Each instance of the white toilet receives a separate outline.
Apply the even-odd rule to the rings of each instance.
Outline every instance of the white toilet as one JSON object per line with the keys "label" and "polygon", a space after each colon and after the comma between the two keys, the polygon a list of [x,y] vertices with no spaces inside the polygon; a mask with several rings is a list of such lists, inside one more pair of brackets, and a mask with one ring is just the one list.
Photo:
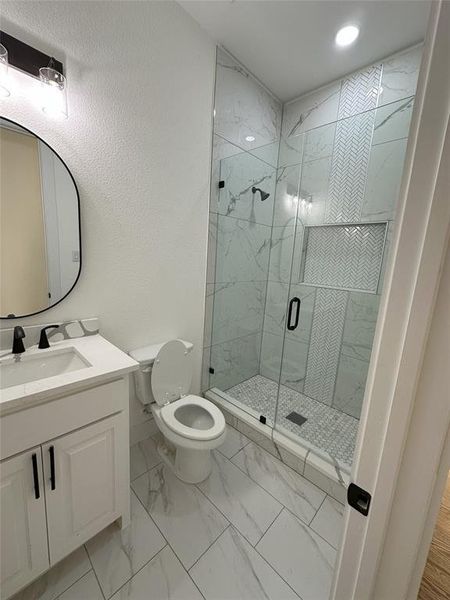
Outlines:
{"label": "white toilet", "polygon": [[226,426],[224,417],[219,408],[209,401],[198,396],[188,394],[192,377],[192,344],[181,340],[174,340],[166,343],[148,346],[131,351],[130,356],[140,363],[140,369],[134,373],[138,398],[145,405],[150,404],[157,425],[166,440],[174,446],[172,453],[169,444],[158,445],[158,449],[163,459],[174,471],[178,478],[187,483],[198,483],[207,478],[211,471],[211,451],[222,444],[226,435]]}

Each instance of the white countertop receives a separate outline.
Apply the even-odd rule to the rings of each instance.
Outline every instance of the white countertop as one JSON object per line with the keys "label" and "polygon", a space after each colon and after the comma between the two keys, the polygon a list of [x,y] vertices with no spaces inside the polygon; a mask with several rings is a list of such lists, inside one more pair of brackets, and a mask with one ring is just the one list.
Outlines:
{"label": "white countertop", "polygon": [[139,368],[139,364],[128,355],[109,342],[100,335],[96,334],[52,343],[49,349],[39,350],[36,345],[26,350],[24,357],[30,357],[34,355],[44,356],[44,354],[60,349],[72,348],[91,365],[81,369],[59,374],[55,376],[44,378],[31,382],[13,386],[0,391],[0,415],[17,411],[79,390],[106,382],[123,376]]}

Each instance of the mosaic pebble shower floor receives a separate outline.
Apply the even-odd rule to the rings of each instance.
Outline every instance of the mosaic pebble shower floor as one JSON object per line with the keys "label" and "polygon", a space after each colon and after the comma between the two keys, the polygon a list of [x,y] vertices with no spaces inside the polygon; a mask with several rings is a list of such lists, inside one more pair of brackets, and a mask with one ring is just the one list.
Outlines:
{"label": "mosaic pebble shower floor", "polygon": [[[355,445],[359,421],[355,418],[282,385],[280,391],[277,424],[295,435],[307,441],[346,465],[351,466]],[[274,424],[278,384],[260,375],[256,375],[245,381],[230,388],[225,391],[243,405],[250,408],[259,415],[263,415],[267,418],[268,424]],[[308,420],[300,427],[285,417],[293,411],[299,413]]]}

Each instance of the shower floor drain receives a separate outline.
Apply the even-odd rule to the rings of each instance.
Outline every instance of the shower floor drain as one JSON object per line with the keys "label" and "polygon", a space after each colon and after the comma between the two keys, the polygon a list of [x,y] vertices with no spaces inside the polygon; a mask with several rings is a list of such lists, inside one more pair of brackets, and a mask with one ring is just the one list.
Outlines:
{"label": "shower floor drain", "polygon": [[289,420],[299,426],[303,425],[307,420],[307,418],[298,413],[294,411],[294,412],[289,413],[285,418]]}

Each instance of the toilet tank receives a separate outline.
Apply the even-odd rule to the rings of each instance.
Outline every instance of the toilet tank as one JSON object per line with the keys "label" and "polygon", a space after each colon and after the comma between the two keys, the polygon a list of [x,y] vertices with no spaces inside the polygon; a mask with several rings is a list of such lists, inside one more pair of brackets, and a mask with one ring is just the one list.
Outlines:
{"label": "toilet tank", "polygon": [[[135,349],[130,351],[129,355],[140,364],[140,368],[133,373],[134,377],[136,392],[137,397],[144,406],[154,402],[151,385],[151,373],[154,362],[160,350],[167,342],[150,345]],[[193,344],[184,340],[181,340],[189,352],[193,349]]]}

